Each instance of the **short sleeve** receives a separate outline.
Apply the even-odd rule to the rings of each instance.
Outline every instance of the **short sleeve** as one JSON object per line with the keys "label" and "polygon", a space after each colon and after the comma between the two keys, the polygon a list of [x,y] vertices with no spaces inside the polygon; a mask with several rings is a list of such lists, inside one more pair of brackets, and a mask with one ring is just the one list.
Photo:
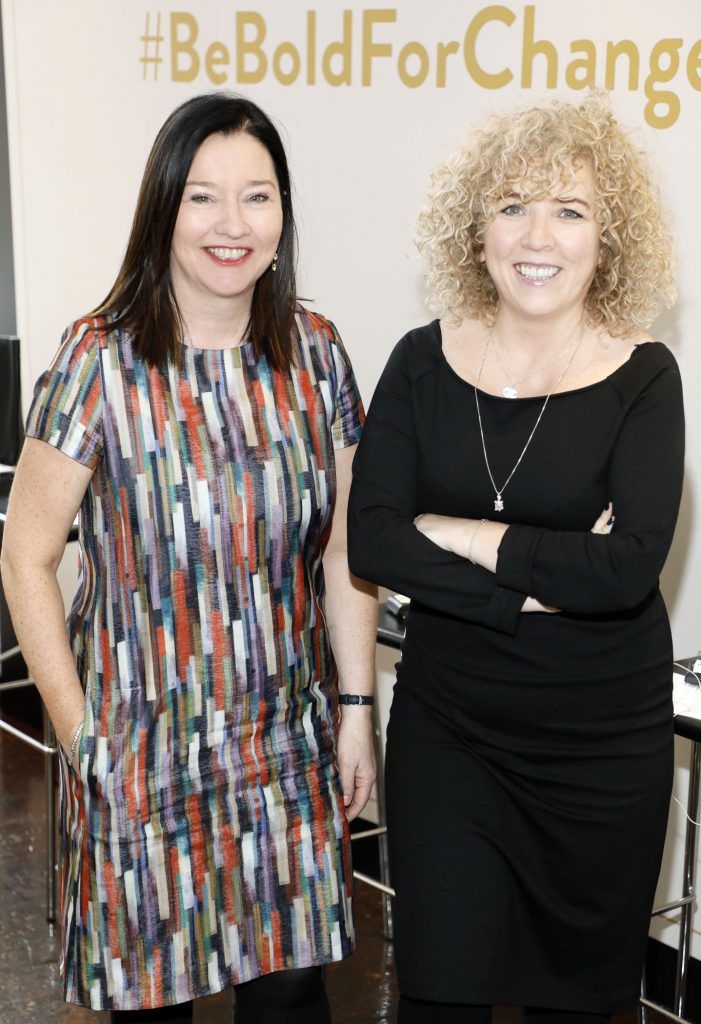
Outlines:
{"label": "short sleeve", "polygon": [[101,456],[103,444],[102,417],[102,396],[99,366],[99,353],[94,324],[89,321],[77,321],[64,332],[58,352],[49,367],[36,383],[33,398],[26,422],[25,434],[48,443],[76,461],[90,468],[95,468]]}
{"label": "short sleeve", "polygon": [[334,413],[332,425],[333,448],[338,449],[357,444],[360,439],[365,419],[364,409],[349,357],[335,326],[327,321],[332,332],[331,351],[335,372],[335,390]]}

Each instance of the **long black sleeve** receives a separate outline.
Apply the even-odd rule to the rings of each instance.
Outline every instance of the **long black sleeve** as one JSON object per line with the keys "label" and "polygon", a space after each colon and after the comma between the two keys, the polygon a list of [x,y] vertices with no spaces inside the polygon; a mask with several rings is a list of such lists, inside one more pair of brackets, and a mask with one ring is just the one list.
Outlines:
{"label": "long black sleeve", "polygon": [[637,607],[658,585],[658,578],[671,544],[679,506],[683,478],[684,422],[681,383],[676,363],[666,347],[654,344],[646,355],[647,375],[635,380],[635,386],[620,384],[619,398],[623,406],[623,419],[612,450],[607,476],[608,492],[614,508],[615,528],[610,536],[595,535],[587,531],[561,531],[512,524],[500,544],[496,576],[498,584],[531,594],[542,602],[576,614],[608,613]]}
{"label": "long black sleeve", "polygon": [[419,508],[417,501],[417,470],[419,450],[414,404],[414,391],[421,378],[421,370],[409,367],[405,342],[400,342],[393,351],[371,403],[362,439],[354,462],[348,521],[349,564],[356,576],[387,586],[439,611],[513,635],[516,631],[525,594],[518,586],[505,585],[492,574],[462,558],[443,550],[420,533],[412,523],[416,515],[433,509]]}

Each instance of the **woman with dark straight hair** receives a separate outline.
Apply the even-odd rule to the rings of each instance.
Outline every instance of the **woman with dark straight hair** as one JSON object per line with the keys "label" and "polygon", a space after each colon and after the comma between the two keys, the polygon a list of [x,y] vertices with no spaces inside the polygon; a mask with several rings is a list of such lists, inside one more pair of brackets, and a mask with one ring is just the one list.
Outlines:
{"label": "woman with dark straight hair", "polygon": [[146,166],[124,261],[110,293],[91,315],[110,316],[112,326],[132,332],[136,353],[154,366],[170,358],[181,368],[184,324],[174,291],[170,269],[172,239],[187,177],[197,150],[206,139],[219,133],[229,135],[243,132],[260,143],[267,151],[274,168],[282,217],[282,228],[277,245],[275,262],[258,278],[252,298],[246,336],[252,341],[257,357],[265,353],[274,369],[288,369],[292,356],[292,326],[296,303],[295,258],[296,235],[288,167],[282,142],[276,128],[262,110],[250,101],[223,93],[198,96],[177,108],[164,123],[155,141]]}
{"label": "woman with dark straight hair", "polygon": [[[329,1024],[322,965],[345,957],[353,947],[348,823],[365,805],[374,776],[370,714],[375,623],[375,590],[351,576],[347,564],[345,519],[352,461],[364,415],[348,357],[333,324],[296,302],[295,235],[289,174],[281,139],[267,115],[246,99],[221,93],[189,99],[165,121],[148,160],[125,257],[115,284],[99,307],[67,328],[53,363],[37,383],[8,514],[2,558],[3,581],[22,648],[54,724],[61,752],[63,982],[65,998],[120,1020],[191,1021],[193,999],[235,986],[236,1024]],[[70,525],[80,511],[82,572],[66,631],[56,573]]]}

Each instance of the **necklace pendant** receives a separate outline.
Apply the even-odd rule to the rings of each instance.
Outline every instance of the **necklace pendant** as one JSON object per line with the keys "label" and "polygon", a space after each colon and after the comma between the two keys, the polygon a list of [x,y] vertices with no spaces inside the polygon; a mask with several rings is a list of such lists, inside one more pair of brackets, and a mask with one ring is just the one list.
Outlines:
{"label": "necklace pendant", "polygon": [[514,399],[518,397],[518,391],[515,387],[508,385],[502,389],[502,394],[505,398],[510,399]]}
{"label": "necklace pendant", "polygon": [[497,496],[494,502],[494,511],[501,512],[504,508],[504,503],[502,499],[501,494],[497,494]]}

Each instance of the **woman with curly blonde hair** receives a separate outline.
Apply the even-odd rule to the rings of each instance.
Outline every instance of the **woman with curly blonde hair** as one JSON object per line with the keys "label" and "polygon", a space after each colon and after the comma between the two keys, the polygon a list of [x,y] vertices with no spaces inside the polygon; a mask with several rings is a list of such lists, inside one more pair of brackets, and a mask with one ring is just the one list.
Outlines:
{"label": "woman with curly blonde hair", "polygon": [[528,1024],[602,1023],[636,1004],[649,918],[663,846],[673,767],[670,629],[657,581],[673,537],[682,486],[684,432],[680,377],[672,353],[645,331],[660,308],[674,301],[672,244],[644,156],[597,93],[576,104],[558,102],[491,117],[436,171],[419,223],[419,248],[427,260],[430,303],[441,317],[400,340],[377,387],[355,463],[349,515],[349,550],[352,572],[412,597],[388,732],[387,790],[401,1023],[487,1021],[494,1003],[523,1005]]}

